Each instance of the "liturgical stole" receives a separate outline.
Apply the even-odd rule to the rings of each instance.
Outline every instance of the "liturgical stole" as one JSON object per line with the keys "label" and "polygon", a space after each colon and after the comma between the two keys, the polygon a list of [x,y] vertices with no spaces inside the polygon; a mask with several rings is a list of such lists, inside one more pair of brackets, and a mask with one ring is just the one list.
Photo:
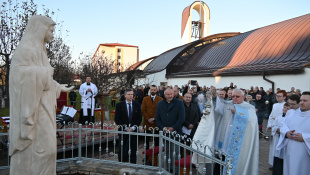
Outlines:
{"label": "liturgical stole", "polygon": [[[237,105],[235,105],[236,112],[234,116],[233,126],[232,127],[230,136],[228,144],[227,153],[228,157],[226,157],[226,161],[231,155],[233,168],[232,169],[231,174],[235,174],[236,169],[238,164],[238,160],[239,158],[240,152],[242,145],[244,136],[248,121],[249,117],[248,109],[246,109],[242,108]],[[226,171],[224,167],[223,174],[224,175]]]}

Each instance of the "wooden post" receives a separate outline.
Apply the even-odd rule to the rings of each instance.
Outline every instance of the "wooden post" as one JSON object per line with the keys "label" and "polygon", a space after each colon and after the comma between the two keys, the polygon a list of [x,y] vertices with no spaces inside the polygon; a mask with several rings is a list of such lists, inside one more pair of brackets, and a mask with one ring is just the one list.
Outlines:
{"label": "wooden post", "polygon": [[103,129],[103,125],[105,117],[105,110],[104,107],[105,103],[104,99],[105,101],[105,97],[109,96],[109,94],[97,94],[96,97],[97,98],[101,100],[101,129]]}
{"label": "wooden post", "polygon": [[101,98],[101,129],[103,129],[104,113],[105,111],[104,108],[104,97],[106,96],[102,95]]}

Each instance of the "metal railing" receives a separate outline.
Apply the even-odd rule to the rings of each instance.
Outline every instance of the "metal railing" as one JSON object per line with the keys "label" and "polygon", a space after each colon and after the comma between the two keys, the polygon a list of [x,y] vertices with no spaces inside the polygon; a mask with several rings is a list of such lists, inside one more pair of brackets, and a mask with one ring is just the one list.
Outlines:
{"label": "metal railing", "polygon": [[[8,131],[7,133],[1,133],[0,131],[0,143],[2,147],[0,148],[1,150],[5,150],[5,146],[8,153],[7,154],[7,165],[1,166],[0,165],[0,169],[5,169],[9,168],[9,150],[8,152],[9,148],[9,135]],[[3,130],[4,128],[4,126],[0,126],[0,129]]]}
{"label": "metal railing", "polygon": [[[156,171],[160,174],[171,174],[169,173],[178,174],[188,171],[191,174],[198,174],[199,167],[201,169],[200,173],[205,174],[208,172],[213,171],[214,164],[219,164],[221,168],[225,167],[226,171],[225,174],[230,174],[232,167],[230,156],[225,155],[226,157],[226,161],[216,158],[216,156],[220,157],[224,154],[207,145],[201,145],[199,141],[195,141],[183,135],[178,134],[175,132],[167,132],[159,131],[159,135],[154,133],[158,131],[158,128],[150,128],[151,133],[147,133],[145,129],[141,126],[133,126],[136,128],[134,132],[125,132],[126,126],[120,126],[109,124],[103,124],[103,128],[101,128],[101,123],[91,123],[84,125],[74,122],[66,125],[62,125],[61,129],[57,129],[58,162],[73,160],[78,161],[75,163],[83,163],[84,160],[88,160],[103,161],[108,163],[152,170]],[[117,147],[120,143],[122,147],[126,144],[128,144],[128,162],[123,161],[123,155],[125,150],[119,150]],[[153,141],[149,142],[152,155],[146,156],[146,137],[151,137]],[[9,145],[9,133],[0,133],[1,139],[6,141],[7,149],[8,153]],[[159,138],[158,153],[155,152],[155,147],[158,146],[154,144],[155,138]],[[133,153],[136,158],[136,163],[129,163]],[[9,154],[7,166],[0,166],[0,169],[9,168]],[[205,162],[202,164],[198,162],[198,157],[202,158]],[[192,154],[197,154],[197,161],[192,158]],[[127,143],[124,143],[124,136],[129,138]],[[189,145],[195,144],[198,149],[194,149]],[[118,156],[119,151],[121,157],[119,162]],[[133,144],[136,148],[132,148]],[[136,150],[136,152],[132,152],[132,150]],[[211,154],[207,154],[208,150]],[[164,150],[159,148],[164,147]],[[182,160],[183,157],[187,157]],[[184,164],[182,168],[180,166]],[[212,166],[207,166],[208,164]]]}

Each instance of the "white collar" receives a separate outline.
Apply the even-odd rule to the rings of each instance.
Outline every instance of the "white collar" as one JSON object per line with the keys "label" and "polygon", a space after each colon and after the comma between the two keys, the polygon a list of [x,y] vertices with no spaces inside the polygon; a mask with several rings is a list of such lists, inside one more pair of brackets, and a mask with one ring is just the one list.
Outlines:
{"label": "white collar", "polygon": [[126,100],[125,100],[127,105],[130,104],[132,104],[132,100],[130,103]]}
{"label": "white collar", "polygon": [[299,107],[297,110],[300,114],[300,116],[305,117],[310,117],[310,110],[306,111],[301,111],[301,110]]}

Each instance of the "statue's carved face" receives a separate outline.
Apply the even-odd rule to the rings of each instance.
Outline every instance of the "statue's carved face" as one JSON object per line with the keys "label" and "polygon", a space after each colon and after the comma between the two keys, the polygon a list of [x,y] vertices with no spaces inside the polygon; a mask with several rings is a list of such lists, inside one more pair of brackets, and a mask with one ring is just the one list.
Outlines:
{"label": "statue's carved face", "polygon": [[51,26],[50,26],[46,32],[44,40],[44,42],[48,43],[49,42],[53,39],[54,25],[53,25]]}

